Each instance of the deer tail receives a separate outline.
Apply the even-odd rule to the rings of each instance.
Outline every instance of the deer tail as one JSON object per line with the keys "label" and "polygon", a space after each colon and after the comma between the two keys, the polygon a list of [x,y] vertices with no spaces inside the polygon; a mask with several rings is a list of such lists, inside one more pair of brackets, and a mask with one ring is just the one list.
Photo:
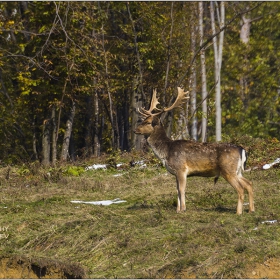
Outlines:
{"label": "deer tail", "polygon": [[241,163],[242,161],[242,171],[244,171],[246,166],[247,159],[247,155],[246,150],[242,148]]}
{"label": "deer tail", "polygon": [[240,147],[239,146],[239,151],[240,157],[238,162],[237,171],[237,175],[241,175],[242,173],[245,169],[247,160],[247,154],[244,148]]}

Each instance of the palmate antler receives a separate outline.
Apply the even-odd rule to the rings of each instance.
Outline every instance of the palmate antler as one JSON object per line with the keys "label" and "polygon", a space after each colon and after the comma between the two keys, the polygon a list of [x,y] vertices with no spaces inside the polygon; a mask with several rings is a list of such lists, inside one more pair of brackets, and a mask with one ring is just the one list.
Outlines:
{"label": "palmate antler", "polygon": [[183,92],[185,91],[181,88],[180,87],[176,88],[178,89],[178,94],[176,99],[174,103],[168,108],[164,108],[163,111],[165,112],[170,111],[175,108],[182,108],[181,105],[183,105],[186,100],[189,99],[189,92]]}
{"label": "palmate antler", "polygon": [[[172,109],[180,107],[181,109],[181,105],[189,98],[188,94],[190,93],[188,92],[184,92],[184,90],[182,88],[178,87],[178,94],[176,99],[174,103],[170,107],[166,108],[160,109],[156,107],[159,103],[160,104],[156,96],[156,91],[154,88],[153,93],[153,94],[149,110],[145,110],[144,108],[137,109],[138,112],[145,117],[152,116],[154,116],[162,114],[163,112],[167,112],[172,110]],[[154,110],[160,111],[156,113],[152,113],[153,109]]]}
{"label": "palmate antler", "polygon": [[[139,107],[137,110],[139,113],[145,117],[161,114],[163,110],[162,109],[158,109],[156,106],[159,104],[160,104],[156,96],[156,89],[153,90],[153,95],[151,101],[150,107],[149,110],[145,110],[143,107],[139,109]],[[161,112],[156,113],[152,113],[153,110],[157,110]]]}

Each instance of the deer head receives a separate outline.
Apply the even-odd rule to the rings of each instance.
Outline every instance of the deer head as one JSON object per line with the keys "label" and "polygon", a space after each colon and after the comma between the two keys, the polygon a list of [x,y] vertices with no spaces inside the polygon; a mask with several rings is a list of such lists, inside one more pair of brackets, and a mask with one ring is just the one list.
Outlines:
{"label": "deer head", "polygon": [[[154,130],[154,126],[160,123],[160,115],[164,113],[172,110],[175,108],[181,107],[182,104],[189,98],[188,93],[190,92],[184,92],[183,88],[178,87],[178,93],[177,97],[175,101],[170,107],[161,109],[157,108],[157,105],[160,104],[156,96],[157,93],[155,89],[153,91],[153,95],[151,100],[150,107],[147,111],[143,108],[137,108],[137,111],[144,117],[144,121],[135,129],[135,133],[137,134],[141,134],[147,136],[149,136]],[[155,112],[153,114],[153,111],[157,111]]]}

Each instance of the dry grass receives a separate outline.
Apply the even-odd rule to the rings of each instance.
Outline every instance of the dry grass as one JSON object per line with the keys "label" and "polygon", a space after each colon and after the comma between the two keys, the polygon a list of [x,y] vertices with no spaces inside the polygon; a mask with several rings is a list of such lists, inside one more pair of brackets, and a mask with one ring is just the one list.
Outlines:
{"label": "dry grass", "polygon": [[[272,257],[280,258],[279,202],[280,182],[279,169],[256,170],[244,175],[254,183],[256,213],[249,214],[247,205],[242,216],[236,216],[237,193],[221,178],[214,187],[212,179],[194,177],[188,179],[187,198],[186,202],[187,212],[176,215],[176,195],[175,178],[148,155],[147,168],[134,167],[130,168],[128,163],[131,158],[142,159],[136,154],[123,156],[118,154],[118,159],[126,163],[123,170],[114,169],[89,171],[73,176],[66,172],[67,167],[59,167],[47,170],[36,167],[27,166],[19,168],[13,167],[2,168],[0,172],[1,188],[0,201],[1,221],[1,234],[7,233],[8,237],[2,235],[0,246],[2,256],[19,255],[34,259],[48,259],[59,262],[80,264],[86,269],[88,278],[162,278],[166,277],[181,278],[193,277],[204,278],[241,278],[247,275],[248,269]],[[82,204],[72,204],[70,200],[101,200],[123,198],[127,203],[105,206],[98,206]],[[263,159],[258,155],[251,159],[250,165],[258,164]],[[275,224],[261,223],[269,220],[278,220]]]}

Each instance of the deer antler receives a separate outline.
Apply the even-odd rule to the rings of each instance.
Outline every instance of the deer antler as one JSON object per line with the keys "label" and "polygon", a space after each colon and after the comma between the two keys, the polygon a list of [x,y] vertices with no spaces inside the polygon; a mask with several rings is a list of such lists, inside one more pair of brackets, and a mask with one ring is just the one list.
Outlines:
{"label": "deer antler", "polygon": [[189,94],[189,92],[184,92],[184,90],[182,88],[178,87],[178,94],[176,99],[174,103],[168,108],[164,108],[163,111],[166,112],[178,107],[182,108],[181,107],[181,105],[190,97],[186,94]]}
{"label": "deer antler", "polygon": [[[150,107],[149,110],[146,110],[142,107],[140,110],[138,107],[137,111],[142,115],[146,117],[151,116],[157,115],[161,113],[162,113],[163,110],[157,108],[156,106],[159,104],[160,104],[156,96],[156,89],[153,90],[153,95],[151,101]],[[152,113],[152,112],[154,109],[159,111],[161,112],[156,113]]]}
{"label": "deer antler", "polygon": [[[188,92],[184,92],[184,90],[182,88],[178,87],[178,94],[176,99],[172,106],[171,106],[168,108],[160,109],[156,107],[159,103],[157,98],[156,95],[156,89],[153,90],[153,94],[149,110],[145,110],[143,107],[139,109],[138,107],[137,110],[143,117],[154,116],[162,114],[164,112],[166,112],[178,107],[182,107],[180,106],[190,97],[186,95],[190,93]],[[160,111],[156,113],[152,113],[153,109],[154,110]]]}

